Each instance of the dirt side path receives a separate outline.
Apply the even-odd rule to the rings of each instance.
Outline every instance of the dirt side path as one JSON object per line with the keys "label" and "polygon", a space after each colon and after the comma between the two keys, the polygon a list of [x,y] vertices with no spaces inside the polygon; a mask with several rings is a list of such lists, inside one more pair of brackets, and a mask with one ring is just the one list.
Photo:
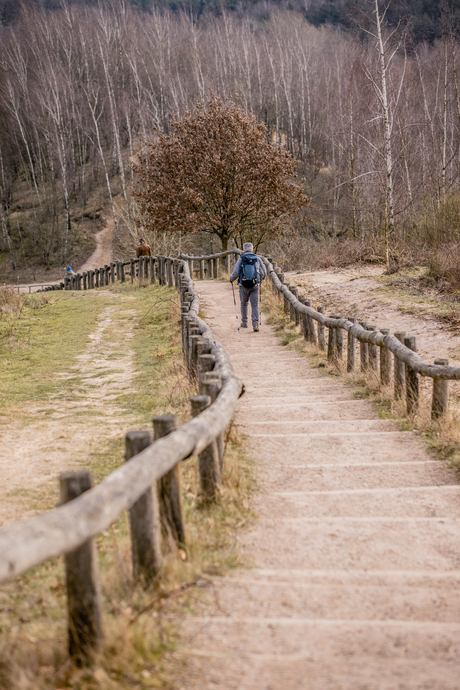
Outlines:
{"label": "dirt side path", "polygon": [[[112,242],[115,229],[114,220],[109,218],[106,225],[102,230],[95,234],[96,246],[94,251],[84,264],[79,267],[74,269],[76,273],[80,273],[102,267],[106,264],[110,264],[112,256]],[[45,286],[55,285],[60,283],[64,278],[64,269],[61,280],[37,283],[34,285],[30,283],[26,284],[14,285],[13,287],[19,291],[24,293],[35,292]]]}
{"label": "dirt side path", "polygon": [[97,245],[93,253],[85,263],[78,268],[76,272],[82,273],[89,270],[93,270],[111,262],[112,254],[112,242],[115,229],[114,219],[112,218],[107,221],[105,228],[96,234],[95,238]]}
{"label": "dirt side path", "polygon": [[453,364],[460,365],[460,338],[457,330],[449,329],[448,325],[433,317],[415,313],[420,305],[420,298],[410,297],[403,299],[394,294],[386,295],[375,276],[384,274],[384,267],[360,266],[343,269],[331,269],[322,271],[294,272],[286,274],[286,282],[298,286],[303,294],[313,301],[314,305],[325,304],[327,313],[354,317],[380,328],[389,328],[391,332],[406,331],[407,335],[416,336],[418,350],[421,356],[428,361],[441,357],[449,357]]}
{"label": "dirt side path", "polygon": [[[57,371],[55,375],[63,380],[79,378],[79,392],[76,400],[65,400],[65,385],[61,397],[44,402],[24,404],[19,415],[3,419],[0,438],[0,525],[28,517],[53,507],[58,495],[57,478],[60,472],[87,467],[91,462],[93,452],[99,452],[108,439],[121,436],[130,423],[129,413],[111,402],[118,394],[129,392],[134,372],[134,355],[129,343],[133,336],[131,320],[125,318],[132,313],[130,298],[107,292],[114,304],[102,310],[86,351],[77,357],[77,365],[70,371]],[[121,317],[123,325],[122,330],[113,327]]]}
{"label": "dirt side path", "polygon": [[190,615],[183,624],[181,653],[191,661],[183,685],[189,690],[279,690],[457,690],[460,667],[460,488],[454,475],[438,461],[433,461],[412,432],[400,432],[389,420],[381,420],[366,401],[357,399],[336,379],[324,377],[296,352],[283,349],[270,327],[264,325],[258,334],[249,329],[236,332],[230,285],[222,282],[197,282],[206,319],[230,354],[237,374],[245,382],[246,392],[239,402],[236,420],[248,437],[248,447],[256,461],[258,489],[252,503],[258,519],[240,536],[240,556],[243,567],[224,578],[216,578],[198,615]]}

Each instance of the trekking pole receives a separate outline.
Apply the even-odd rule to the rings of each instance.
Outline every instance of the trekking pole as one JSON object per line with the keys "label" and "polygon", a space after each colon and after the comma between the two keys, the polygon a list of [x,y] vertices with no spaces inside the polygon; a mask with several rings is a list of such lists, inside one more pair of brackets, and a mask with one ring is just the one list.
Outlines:
{"label": "trekking pole", "polygon": [[260,281],[259,290],[259,319],[260,327],[262,324],[262,280]]}
{"label": "trekking pole", "polygon": [[232,287],[233,298],[234,302],[235,312],[237,323],[237,327],[239,333],[240,328],[239,326],[239,322],[237,310],[236,300],[234,291],[234,287],[233,282],[231,283]]}

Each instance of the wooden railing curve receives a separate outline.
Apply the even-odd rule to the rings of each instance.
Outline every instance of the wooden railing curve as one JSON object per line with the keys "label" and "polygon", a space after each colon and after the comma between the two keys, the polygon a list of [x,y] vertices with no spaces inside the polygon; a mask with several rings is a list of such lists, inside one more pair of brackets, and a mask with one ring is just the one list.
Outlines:
{"label": "wooden railing curve", "polygon": [[[242,387],[241,381],[235,376],[229,356],[222,344],[215,340],[212,331],[199,316],[199,300],[186,260],[163,257],[141,257],[135,260],[97,269],[105,281],[126,280],[124,267],[130,264],[132,280],[137,267],[139,279],[176,286],[180,292],[183,351],[190,373],[196,377],[204,395],[192,397],[192,408],[197,416],[177,428],[173,417],[156,418],[155,441],[151,444],[149,432],[129,432],[126,437],[128,461],[93,488],[86,472],[61,474],[61,506],[45,514],[0,528],[0,583],[5,582],[52,558],[66,553],[67,588],[69,607],[69,652],[78,660],[89,657],[102,641],[101,618],[93,538],[107,528],[126,510],[130,510],[134,570],[147,580],[156,574],[162,556],[151,552],[158,549],[158,511],[163,511],[165,521],[181,521],[180,497],[174,475],[179,462],[197,454],[200,459],[200,484],[210,499],[215,498],[215,491],[223,461],[222,435],[231,421]],[[80,278],[74,277],[67,289],[81,289]],[[160,506],[158,508],[156,491],[151,489],[159,481]],[[96,282],[90,279],[85,288],[95,287]]]}
{"label": "wooden railing curve", "polygon": [[[326,350],[326,339],[323,333],[324,328],[330,329],[327,346],[329,361],[342,359],[344,350],[342,340],[337,335],[341,329],[348,333],[347,362],[347,371],[354,371],[356,366],[355,347],[356,339],[361,345],[361,369],[379,369],[377,359],[377,346],[380,350],[380,373],[382,384],[390,385],[391,362],[388,358],[388,353],[394,354],[395,396],[401,398],[405,387],[408,413],[414,413],[418,407],[418,375],[433,378],[432,418],[437,419],[447,413],[448,397],[447,380],[460,380],[460,367],[448,366],[448,359],[438,359],[432,364],[425,362],[416,352],[416,342],[414,337],[408,337],[403,332],[390,335],[387,329],[377,332],[375,327],[344,318],[324,315],[324,307],[313,308],[308,300],[301,302],[298,298],[298,290],[284,283],[284,274],[273,264],[271,259],[263,257],[275,293],[283,297],[286,311],[290,312],[291,319],[300,322],[300,315],[305,318],[302,328],[306,339]],[[314,322],[319,325],[315,331]]]}

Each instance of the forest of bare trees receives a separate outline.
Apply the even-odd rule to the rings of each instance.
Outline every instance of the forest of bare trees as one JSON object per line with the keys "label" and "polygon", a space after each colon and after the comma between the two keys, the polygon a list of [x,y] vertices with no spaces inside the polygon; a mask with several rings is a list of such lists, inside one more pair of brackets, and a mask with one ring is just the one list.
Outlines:
{"label": "forest of bare trees", "polygon": [[92,212],[96,193],[99,208],[111,216],[119,233],[135,232],[130,188],[134,182],[131,162],[143,140],[151,137],[155,127],[167,132],[171,121],[210,93],[238,99],[240,104],[267,125],[272,140],[286,146],[299,162],[299,171],[306,179],[306,192],[311,198],[309,234],[316,239],[356,238],[376,243],[388,259],[396,242],[418,240],[426,244],[455,239],[459,228],[460,104],[460,45],[447,26],[443,37],[433,44],[412,45],[402,28],[387,30],[383,9],[376,0],[367,1],[359,40],[329,28],[315,28],[298,14],[279,11],[264,20],[227,15],[194,21],[186,16],[164,12],[139,14],[121,0],[109,6],[70,5],[52,13],[28,6],[16,24],[0,28],[0,250],[15,262],[27,255],[44,264],[67,262],[81,216]]}

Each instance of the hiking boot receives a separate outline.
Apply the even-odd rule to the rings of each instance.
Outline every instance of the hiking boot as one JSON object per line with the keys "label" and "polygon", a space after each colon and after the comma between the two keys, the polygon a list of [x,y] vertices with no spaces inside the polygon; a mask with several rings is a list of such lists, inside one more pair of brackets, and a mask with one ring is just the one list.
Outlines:
{"label": "hiking boot", "polygon": [[242,322],[240,327],[243,328],[248,328],[247,324],[244,324]]}
{"label": "hiking boot", "polygon": [[254,329],[253,327],[254,332],[259,332],[259,328],[258,326],[254,326]]}

